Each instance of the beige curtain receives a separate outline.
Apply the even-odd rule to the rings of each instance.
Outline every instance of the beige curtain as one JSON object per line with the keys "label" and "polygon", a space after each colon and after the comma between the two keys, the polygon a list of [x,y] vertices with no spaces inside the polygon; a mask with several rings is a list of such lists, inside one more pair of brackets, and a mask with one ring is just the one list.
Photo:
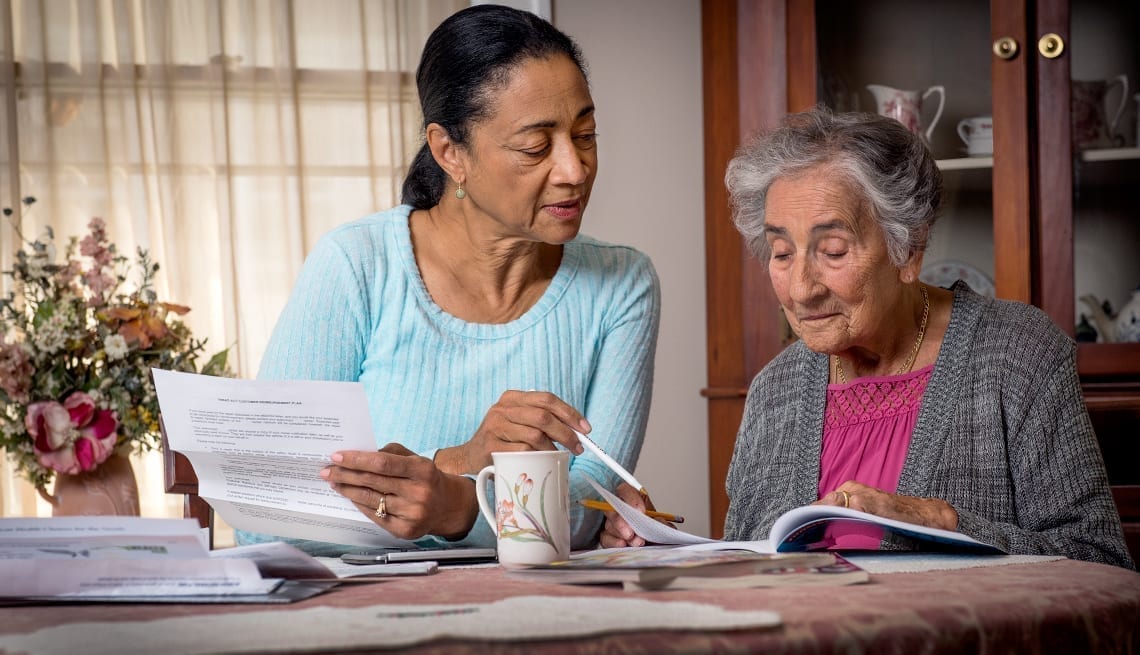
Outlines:
{"label": "beige curtain", "polygon": [[[0,109],[0,206],[19,208],[19,197],[32,195],[38,200],[30,211],[6,220],[0,231],[0,268],[8,269],[19,244],[14,228],[34,236],[50,225],[60,241],[83,232],[92,215],[106,218],[109,236],[123,254],[144,246],[162,266],[158,282],[159,298],[192,307],[185,318],[197,337],[209,337],[208,351],[230,346],[232,365],[240,377],[253,377],[271,330],[307,251],[332,226],[396,204],[403,172],[419,142],[414,70],[425,37],[443,18],[468,3],[455,0],[0,0],[0,74],[5,88]],[[156,454],[135,460],[144,516],[180,516],[179,500],[163,494],[160,458]],[[0,496],[5,516],[46,515],[51,510],[12,470],[7,459],[0,466]]]}

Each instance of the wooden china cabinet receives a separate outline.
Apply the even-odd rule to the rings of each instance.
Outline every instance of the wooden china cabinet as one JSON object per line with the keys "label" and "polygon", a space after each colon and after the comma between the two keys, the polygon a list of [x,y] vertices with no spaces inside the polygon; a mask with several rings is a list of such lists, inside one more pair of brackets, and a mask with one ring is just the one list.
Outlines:
{"label": "wooden china cabinet", "polygon": [[[750,256],[733,227],[723,182],[725,165],[743,139],[775,125],[785,113],[823,103],[837,110],[876,111],[869,83],[920,91],[936,85],[944,87],[945,103],[928,141],[944,175],[947,201],[924,261],[923,279],[941,285],[959,276],[995,295],[1038,305],[1071,335],[1090,338],[1079,322],[1093,312],[1080,297],[1091,294],[1119,309],[1140,284],[1140,149],[1137,138],[1140,73],[1140,3],[1126,0],[950,0],[702,0],[705,153],[708,357],[709,446],[712,532],[720,536],[727,504],[724,482],[749,381],[790,339],[763,267]],[[1140,343],[1081,342],[1077,365],[1133,553],[1140,554]],[[1077,124],[1072,107],[1075,80],[1101,93],[1091,110],[1106,124],[1098,140],[1078,140],[1089,125]],[[967,148],[956,128],[961,119],[992,115],[994,148]],[[932,93],[922,111],[923,129],[933,124],[938,95]],[[1126,94],[1119,82],[1106,82],[1123,75],[1129,86]],[[1119,122],[1108,129],[1120,106]]]}

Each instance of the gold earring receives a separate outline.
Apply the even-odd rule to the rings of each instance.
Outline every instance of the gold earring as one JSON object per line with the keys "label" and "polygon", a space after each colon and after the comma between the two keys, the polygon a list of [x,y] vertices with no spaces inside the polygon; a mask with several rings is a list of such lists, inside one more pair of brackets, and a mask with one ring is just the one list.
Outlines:
{"label": "gold earring", "polygon": [[461,200],[466,197],[466,193],[462,187],[462,183],[458,183],[458,187],[455,193],[456,198]]}

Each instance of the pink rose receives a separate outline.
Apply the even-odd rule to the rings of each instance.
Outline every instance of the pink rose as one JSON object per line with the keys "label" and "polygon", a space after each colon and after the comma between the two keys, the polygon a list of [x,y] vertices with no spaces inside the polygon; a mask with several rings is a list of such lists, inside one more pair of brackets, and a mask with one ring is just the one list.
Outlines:
{"label": "pink rose", "polygon": [[37,452],[47,452],[54,451],[66,445],[72,428],[70,416],[67,410],[57,402],[47,401],[32,403],[28,408],[25,418],[25,427],[34,440],[34,446]]}
{"label": "pink rose", "polygon": [[95,412],[95,408],[94,403],[90,396],[82,392],[74,392],[65,400],[63,406],[68,410],[71,422],[76,426],[83,426],[90,422]]}
{"label": "pink rose", "polygon": [[25,426],[34,440],[34,449],[40,464],[61,473],[72,474],[92,470],[109,457],[117,441],[117,415],[112,411],[96,409],[93,401],[88,394],[78,391],[71,394],[62,404],[50,401],[33,403],[29,406],[25,420]]}

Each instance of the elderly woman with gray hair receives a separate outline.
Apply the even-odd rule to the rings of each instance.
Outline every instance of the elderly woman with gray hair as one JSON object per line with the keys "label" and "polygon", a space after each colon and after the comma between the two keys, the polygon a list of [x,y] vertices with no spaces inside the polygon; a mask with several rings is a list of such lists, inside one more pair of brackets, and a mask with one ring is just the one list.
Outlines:
{"label": "elderly woman with gray hair", "polygon": [[[924,251],[941,202],[941,174],[923,142],[894,120],[869,114],[835,114],[820,108],[787,117],[782,126],[739,150],[726,175],[737,227],[756,256],[767,265],[775,293],[798,340],[773,359],[752,381],[727,480],[730,501],[724,536],[732,540],[763,540],[780,513],[807,503],[841,505],[885,517],[958,532],[1017,554],[1054,554],[1132,568],[1094,434],[1082,397],[1075,362],[1075,345],[1038,308],[980,296],[960,281],[947,290],[918,281]],[[641,541],[617,515],[610,515],[602,535],[603,546],[638,545]],[[897,548],[903,545],[853,535],[835,535],[837,548]],[[637,493],[621,488],[622,498],[638,504]]]}

